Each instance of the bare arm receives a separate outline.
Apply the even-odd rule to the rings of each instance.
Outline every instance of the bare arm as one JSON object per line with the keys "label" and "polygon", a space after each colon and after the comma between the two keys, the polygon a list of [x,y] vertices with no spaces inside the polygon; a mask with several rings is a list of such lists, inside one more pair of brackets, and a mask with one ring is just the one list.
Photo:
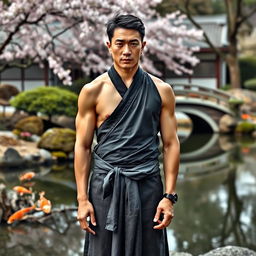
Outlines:
{"label": "bare arm", "polygon": [[165,181],[165,189],[166,193],[174,193],[175,191],[180,159],[180,146],[179,141],[177,135],[177,127],[175,113],[175,97],[172,90],[168,84],[169,88],[166,88],[164,96],[164,102],[161,115],[161,135],[163,143],[163,153]]}
{"label": "bare arm", "polygon": [[96,122],[95,104],[96,100],[95,92],[93,90],[90,86],[85,86],[81,91],[78,100],[78,111],[75,122],[76,122],[76,130],[75,157],[74,164],[76,184],[77,184],[78,215],[77,218],[80,222],[81,228],[91,233],[96,234],[93,230],[89,228],[86,218],[90,216],[92,224],[96,225],[93,207],[89,201],[87,193],[88,187],[88,181],[90,170],[91,152],[91,148]]}
{"label": "bare arm", "polygon": [[[177,127],[175,115],[175,97],[173,92],[171,88],[168,84],[164,84],[161,91],[162,105],[162,109],[160,119],[160,124],[161,128],[160,130],[163,143],[163,161],[165,180],[165,192],[170,194],[175,192],[177,176],[179,167],[180,147],[179,141],[177,135]],[[170,223],[173,216],[173,205],[169,199],[163,198],[159,203],[154,221],[158,221],[159,225],[155,226],[156,229],[161,229],[167,227]],[[161,212],[165,215],[163,221],[159,220]]]}

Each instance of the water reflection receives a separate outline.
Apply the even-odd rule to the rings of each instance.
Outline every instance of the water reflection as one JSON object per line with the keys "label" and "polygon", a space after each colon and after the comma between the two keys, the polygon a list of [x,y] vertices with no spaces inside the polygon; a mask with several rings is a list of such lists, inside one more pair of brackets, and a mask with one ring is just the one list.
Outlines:
{"label": "water reflection", "polygon": [[[175,219],[168,229],[168,238],[171,251],[186,251],[196,255],[206,252],[216,247],[233,244],[250,248],[256,251],[256,173],[255,169],[256,151],[256,143],[250,138],[238,138],[226,136],[210,135],[198,135],[185,140],[181,148],[181,160],[180,172],[177,189],[180,198],[179,202],[175,207]],[[43,224],[29,224],[22,223],[11,226],[1,225],[0,230],[0,255],[70,255],[82,255],[84,235],[75,219],[74,211],[66,214],[61,213]],[[76,206],[76,199],[75,184],[72,165],[64,165],[56,166],[51,169],[32,169],[38,174],[35,180],[35,191],[45,190],[54,207],[69,206]],[[18,183],[17,172],[13,171],[0,172],[0,177],[10,188]]]}
{"label": "water reflection", "polygon": [[37,255],[41,256],[50,255],[64,255],[71,256],[82,255],[83,240],[81,235],[80,228],[77,224],[70,225],[65,234],[61,234],[52,229],[48,227],[35,225],[20,224],[16,227],[9,227],[7,232],[1,232],[0,247],[0,255],[12,255],[19,256],[24,255],[28,256]]}
{"label": "water reflection", "polygon": [[[256,212],[255,208],[256,200],[256,173],[252,163],[256,156],[256,144],[251,142],[251,144],[246,144],[242,141],[235,141],[234,137],[223,138],[218,137],[218,146],[213,143],[213,148],[208,151],[215,151],[215,155],[213,152],[204,152],[210,157],[203,160],[187,163],[186,161],[181,163],[181,177],[178,182],[178,191],[181,199],[175,208],[176,216],[168,231],[170,248],[171,250],[180,251],[186,251],[196,255],[206,252],[217,247],[231,244],[256,249]],[[198,167],[197,171],[191,172],[184,172],[184,165]],[[216,155],[216,147],[220,149]],[[194,147],[194,151],[199,150]],[[200,140],[200,136],[196,138]],[[219,164],[223,161],[223,165]],[[207,168],[212,171],[207,171]]]}

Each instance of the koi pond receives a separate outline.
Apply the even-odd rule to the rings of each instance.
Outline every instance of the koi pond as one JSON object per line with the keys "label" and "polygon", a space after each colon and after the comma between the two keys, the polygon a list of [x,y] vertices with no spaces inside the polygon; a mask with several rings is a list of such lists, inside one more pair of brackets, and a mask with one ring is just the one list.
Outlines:
{"label": "koi pond", "polygon": [[[182,140],[180,172],[177,187],[177,191],[179,195],[179,201],[175,207],[175,217],[168,229],[169,250],[179,252],[188,252],[194,255],[205,253],[214,248],[226,245],[237,245],[256,250],[256,141],[251,138],[214,135],[194,135]],[[47,198],[51,201],[53,210],[58,208],[58,212],[54,212],[49,220],[39,223],[21,222],[10,224],[0,224],[0,255],[6,256],[11,255],[41,256],[45,255],[78,256],[82,255],[84,243],[85,232],[81,230],[76,219],[76,189],[72,162],[48,167],[41,167],[22,170],[0,170],[0,182],[5,184],[7,190],[19,184],[19,174],[28,171],[33,171],[37,174],[30,182],[34,182],[32,190],[36,192],[45,191]]]}

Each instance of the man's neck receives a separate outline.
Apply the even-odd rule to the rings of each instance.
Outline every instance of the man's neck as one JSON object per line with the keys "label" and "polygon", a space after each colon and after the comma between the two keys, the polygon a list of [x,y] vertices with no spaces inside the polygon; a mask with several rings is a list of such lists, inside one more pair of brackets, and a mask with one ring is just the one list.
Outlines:
{"label": "man's neck", "polygon": [[129,88],[133,80],[133,78],[139,66],[140,65],[137,65],[131,68],[121,68],[114,64],[114,67],[115,69],[118,73],[127,87]]}

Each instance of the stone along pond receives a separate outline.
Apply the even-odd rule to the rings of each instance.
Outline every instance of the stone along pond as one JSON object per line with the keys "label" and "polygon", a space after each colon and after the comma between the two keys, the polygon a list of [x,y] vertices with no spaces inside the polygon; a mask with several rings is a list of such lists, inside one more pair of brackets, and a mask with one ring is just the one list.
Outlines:
{"label": "stone along pond", "polygon": [[[237,245],[256,250],[256,171],[255,167],[256,159],[256,141],[246,137],[237,138],[226,136],[221,136],[216,135],[196,135],[183,141],[181,149],[181,160],[177,191],[179,195],[179,201],[175,207],[175,217],[168,229],[168,238],[171,251],[188,252],[194,255],[205,253],[214,248],[226,245]],[[72,163],[47,167],[41,167],[19,171],[15,170],[0,170],[0,180],[10,189],[19,182],[18,177],[21,172],[33,170],[37,175],[32,181],[34,182],[33,191],[46,191],[47,198],[51,200],[53,208],[59,208],[60,212],[54,214],[50,220],[43,223],[29,223],[25,221],[11,225],[1,224],[0,229],[0,255],[24,255],[29,256],[52,255],[71,256],[82,255],[84,240],[84,235],[75,219],[76,213],[73,209],[76,205],[76,198],[75,183]],[[65,207],[69,207],[67,211],[60,210]]]}

